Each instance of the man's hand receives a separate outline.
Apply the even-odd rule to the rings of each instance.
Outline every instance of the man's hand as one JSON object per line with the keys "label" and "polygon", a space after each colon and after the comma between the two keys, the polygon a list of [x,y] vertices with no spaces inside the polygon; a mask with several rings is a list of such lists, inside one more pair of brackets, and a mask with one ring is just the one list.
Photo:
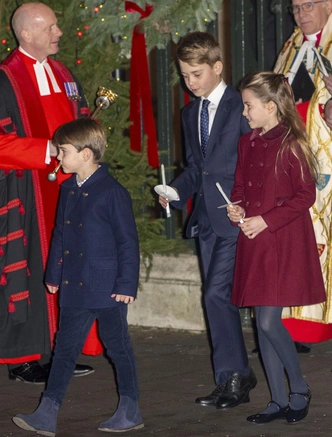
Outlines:
{"label": "man's hand", "polygon": [[327,125],[331,130],[332,128],[332,100],[328,100],[325,105],[324,113],[325,117],[325,121]]}
{"label": "man's hand", "polygon": [[250,239],[254,238],[260,233],[267,228],[267,224],[261,216],[254,216],[256,217],[246,218],[248,219],[243,219],[244,223],[238,225],[241,229],[244,234]]}
{"label": "man's hand", "polygon": [[323,80],[328,91],[332,96],[332,75],[330,74],[327,76],[323,76]]}
{"label": "man's hand", "polygon": [[50,156],[57,156],[59,152],[57,147],[54,145],[52,141],[49,141],[50,152]]}
{"label": "man's hand", "polygon": [[134,301],[134,297],[125,295],[113,294],[111,296],[113,299],[114,297],[117,302],[124,302],[126,304],[132,304]]}

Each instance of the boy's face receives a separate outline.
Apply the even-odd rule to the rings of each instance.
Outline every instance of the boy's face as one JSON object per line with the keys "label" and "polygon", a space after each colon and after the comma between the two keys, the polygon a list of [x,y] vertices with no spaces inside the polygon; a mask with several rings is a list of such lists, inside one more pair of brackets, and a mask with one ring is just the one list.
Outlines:
{"label": "boy's face", "polygon": [[217,61],[212,67],[207,64],[193,64],[193,65],[180,61],[179,62],[180,70],[186,85],[188,88],[195,96],[207,98],[216,87],[217,87],[221,80],[221,76],[223,65],[221,61]]}
{"label": "boy's face", "polygon": [[84,149],[79,153],[76,148],[71,144],[63,144],[59,146],[59,152],[57,158],[60,162],[64,173],[77,173],[81,170],[82,166],[85,162],[83,154]]}

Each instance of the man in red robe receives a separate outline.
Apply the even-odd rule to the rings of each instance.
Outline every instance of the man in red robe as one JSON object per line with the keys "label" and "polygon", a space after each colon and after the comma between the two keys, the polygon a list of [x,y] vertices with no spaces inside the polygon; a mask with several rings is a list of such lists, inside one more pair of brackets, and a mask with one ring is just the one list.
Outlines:
{"label": "man in red robe", "polygon": [[[0,64],[0,363],[9,365],[9,378],[34,383],[44,383],[48,375],[50,358],[57,326],[57,306],[53,296],[46,293],[43,278],[55,215],[59,184],[47,181],[47,174],[55,168],[57,151],[50,141],[56,129],[62,124],[78,117],[89,115],[89,110],[80,85],[64,65],[47,57],[58,53],[61,31],[57,25],[57,19],[52,9],[41,3],[32,2],[21,5],[13,14],[12,27],[20,45]],[[90,366],[78,365],[75,370],[75,376],[84,376],[94,371]]]}

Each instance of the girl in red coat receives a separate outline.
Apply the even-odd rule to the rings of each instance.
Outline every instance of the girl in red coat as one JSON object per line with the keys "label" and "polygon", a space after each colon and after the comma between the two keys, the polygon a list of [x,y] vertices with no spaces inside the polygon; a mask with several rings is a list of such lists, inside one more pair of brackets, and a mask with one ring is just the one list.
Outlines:
{"label": "girl in red coat", "polygon": [[[308,305],[325,301],[324,287],[313,228],[309,210],[315,200],[316,164],[307,141],[304,125],[296,110],[292,89],[283,75],[269,72],[251,73],[242,81],[241,90],[244,107],[243,113],[253,131],[240,137],[234,188],[231,201],[240,203],[228,207],[228,214],[231,221],[237,223],[241,230],[238,241],[232,298],[232,303],[238,306],[255,306],[259,345],[271,393],[272,399],[264,410],[247,418],[249,422],[264,423],[281,418],[291,423],[300,421],[307,415],[311,396],[310,390],[302,376],[294,342],[281,321],[282,307]],[[290,384],[290,394],[288,398],[285,386],[285,370]]]}

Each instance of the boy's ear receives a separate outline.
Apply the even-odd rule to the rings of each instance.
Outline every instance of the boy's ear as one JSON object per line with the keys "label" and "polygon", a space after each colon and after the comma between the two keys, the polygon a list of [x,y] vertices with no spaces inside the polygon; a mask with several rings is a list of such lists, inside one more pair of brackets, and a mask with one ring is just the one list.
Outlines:
{"label": "boy's ear", "polygon": [[87,148],[84,148],[82,151],[83,160],[86,162],[87,161],[92,157],[92,153],[91,149]]}
{"label": "boy's ear", "polygon": [[223,70],[223,63],[220,61],[218,61],[214,64],[213,69],[216,75],[221,75],[221,74]]}

